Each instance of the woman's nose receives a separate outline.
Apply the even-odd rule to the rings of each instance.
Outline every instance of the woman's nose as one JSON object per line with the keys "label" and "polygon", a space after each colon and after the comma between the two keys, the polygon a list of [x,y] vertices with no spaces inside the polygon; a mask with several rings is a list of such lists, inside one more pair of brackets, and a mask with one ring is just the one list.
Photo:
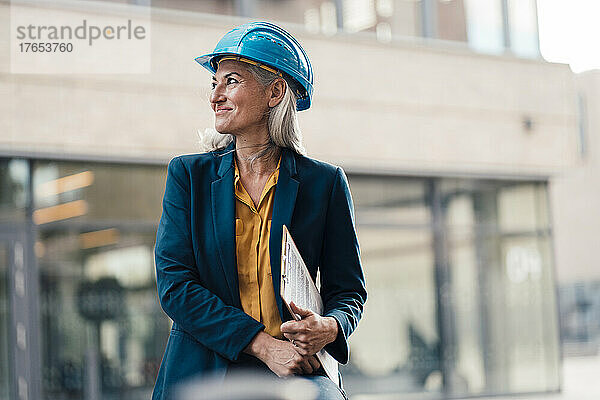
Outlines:
{"label": "woman's nose", "polygon": [[223,101],[225,98],[222,85],[218,84],[213,88],[210,98],[210,103],[215,103]]}

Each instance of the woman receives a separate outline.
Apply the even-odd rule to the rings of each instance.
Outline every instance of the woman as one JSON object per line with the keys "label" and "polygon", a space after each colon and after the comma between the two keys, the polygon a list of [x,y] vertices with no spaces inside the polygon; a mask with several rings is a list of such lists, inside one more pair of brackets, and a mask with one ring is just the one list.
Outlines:
{"label": "woman", "polygon": [[[195,59],[213,74],[210,103],[215,114],[216,135],[207,139],[215,150],[206,153],[180,156],[170,160],[155,250],[158,292],[162,308],[174,322],[155,385],[153,399],[166,399],[173,385],[190,375],[207,374],[225,376],[227,372],[240,367],[263,369],[279,376],[300,375],[311,379],[321,386],[323,398],[342,398],[342,391],[331,391],[332,382],[323,376],[323,371],[314,355],[324,347],[340,364],[348,361],[348,337],[355,329],[361,316],[366,293],[353,217],[353,207],[346,177],[342,169],[304,156],[295,112],[311,107],[313,77],[310,61],[297,41],[287,32],[273,24],[258,22],[240,26],[226,34],[211,53]],[[314,281],[319,269],[324,316],[294,306],[293,311],[303,318],[294,322],[280,298],[280,260],[283,225],[287,225]]]}

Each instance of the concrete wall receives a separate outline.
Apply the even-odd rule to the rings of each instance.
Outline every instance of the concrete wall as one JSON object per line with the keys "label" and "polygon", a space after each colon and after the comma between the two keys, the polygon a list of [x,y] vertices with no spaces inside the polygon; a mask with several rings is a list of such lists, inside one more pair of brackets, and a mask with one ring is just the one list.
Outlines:
{"label": "concrete wall", "polygon": [[[316,76],[314,106],[299,117],[309,155],[343,165],[350,170],[387,171],[398,173],[433,174],[457,173],[484,174],[552,175],[577,163],[577,123],[574,78],[568,66],[505,56],[477,55],[460,44],[426,43],[418,39],[382,44],[369,35],[360,34],[329,37],[307,34],[300,26],[284,26],[300,39],[311,58]],[[211,50],[220,36],[230,28],[244,21],[233,18],[154,9],[152,13],[152,73],[125,75],[29,75],[9,74],[8,59],[0,60],[0,151],[5,154],[31,152],[93,156],[136,157],[165,161],[175,154],[196,152],[196,129],[212,126],[213,117],[207,102],[210,75],[194,62],[193,58]],[[9,4],[0,3],[1,51],[6,54],[9,14]],[[524,129],[523,118],[532,118],[532,131]],[[106,4],[101,11],[111,13],[111,4]]]}
{"label": "concrete wall", "polygon": [[555,230],[555,245],[558,279],[560,283],[568,283],[576,281],[600,280],[600,263],[598,255],[598,246],[600,242],[600,235],[598,231],[600,224],[600,69],[576,75],[577,87],[584,100],[585,108],[585,155],[573,166],[551,180],[551,190],[552,208]]}

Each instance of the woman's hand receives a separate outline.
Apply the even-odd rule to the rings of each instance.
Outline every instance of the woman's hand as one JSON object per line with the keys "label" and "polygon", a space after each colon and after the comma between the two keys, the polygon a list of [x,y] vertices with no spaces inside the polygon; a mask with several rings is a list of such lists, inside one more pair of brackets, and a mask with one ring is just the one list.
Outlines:
{"label": "woman's hand", "polygon": [[280,377],[290,376],[296,374],[310,374],[319,368],[320,364],[314,355],[306,356],[301,355],[298,350],[291,342],[274,338],[263,331],[260,331],[246,348],[245,352],[258,358],[263,362],[276,374]]}
{"label": "woman's hand", "polygon": [[315,370],[319,368],[320,364],[314,355],[308,356],[304,356],[299,353],[297,348],[291,342],[275,339],[267,349],[266,356],[262,360],[271,370],[279,376],[289,376],[295,374],[311,374]]}
{"label": "woman's hand", "polygon": [[287,321],[281,325],[281,331],[287,339],[289,339],[297,348],[298,353],[305,356],[311,356],[317,353],[326,345],[334,341],[338,334],[338,325],[336,320],[332,317],[323,317],[309,310],[301,308],[291,302],[290,306],[293,312],[303,318],[299,321]]}

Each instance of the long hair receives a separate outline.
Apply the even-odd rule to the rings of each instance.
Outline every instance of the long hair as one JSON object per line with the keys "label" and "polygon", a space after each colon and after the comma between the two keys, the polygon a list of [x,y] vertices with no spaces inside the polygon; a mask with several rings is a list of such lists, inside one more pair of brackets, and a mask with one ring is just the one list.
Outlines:
{"label": "long hair", "polygon": [[[258,158],[272,156],[278,148],[288,148],[301,155],[305,155],[306,151],[302,143],[302,137],[297,118],[296,103],[296,97],[290,86],[295,84],[291,78],[285,77],[286,87],[283,98],[277,106],[269,109],[268,114],[268,120],[267,124],[269,137],[268,143],[264,146],[250,158],[251,164]],[[234,136],[230,134],[221,134],[213,128],[206,128],[204,132],[198,131],[199,139],[199,146],[201,151],[208,152],[216,150],[222,150],[235,140]],[[264,87],[270,85],[278,76],[271,72],[253,65],[245,65],[259,83]]]}

